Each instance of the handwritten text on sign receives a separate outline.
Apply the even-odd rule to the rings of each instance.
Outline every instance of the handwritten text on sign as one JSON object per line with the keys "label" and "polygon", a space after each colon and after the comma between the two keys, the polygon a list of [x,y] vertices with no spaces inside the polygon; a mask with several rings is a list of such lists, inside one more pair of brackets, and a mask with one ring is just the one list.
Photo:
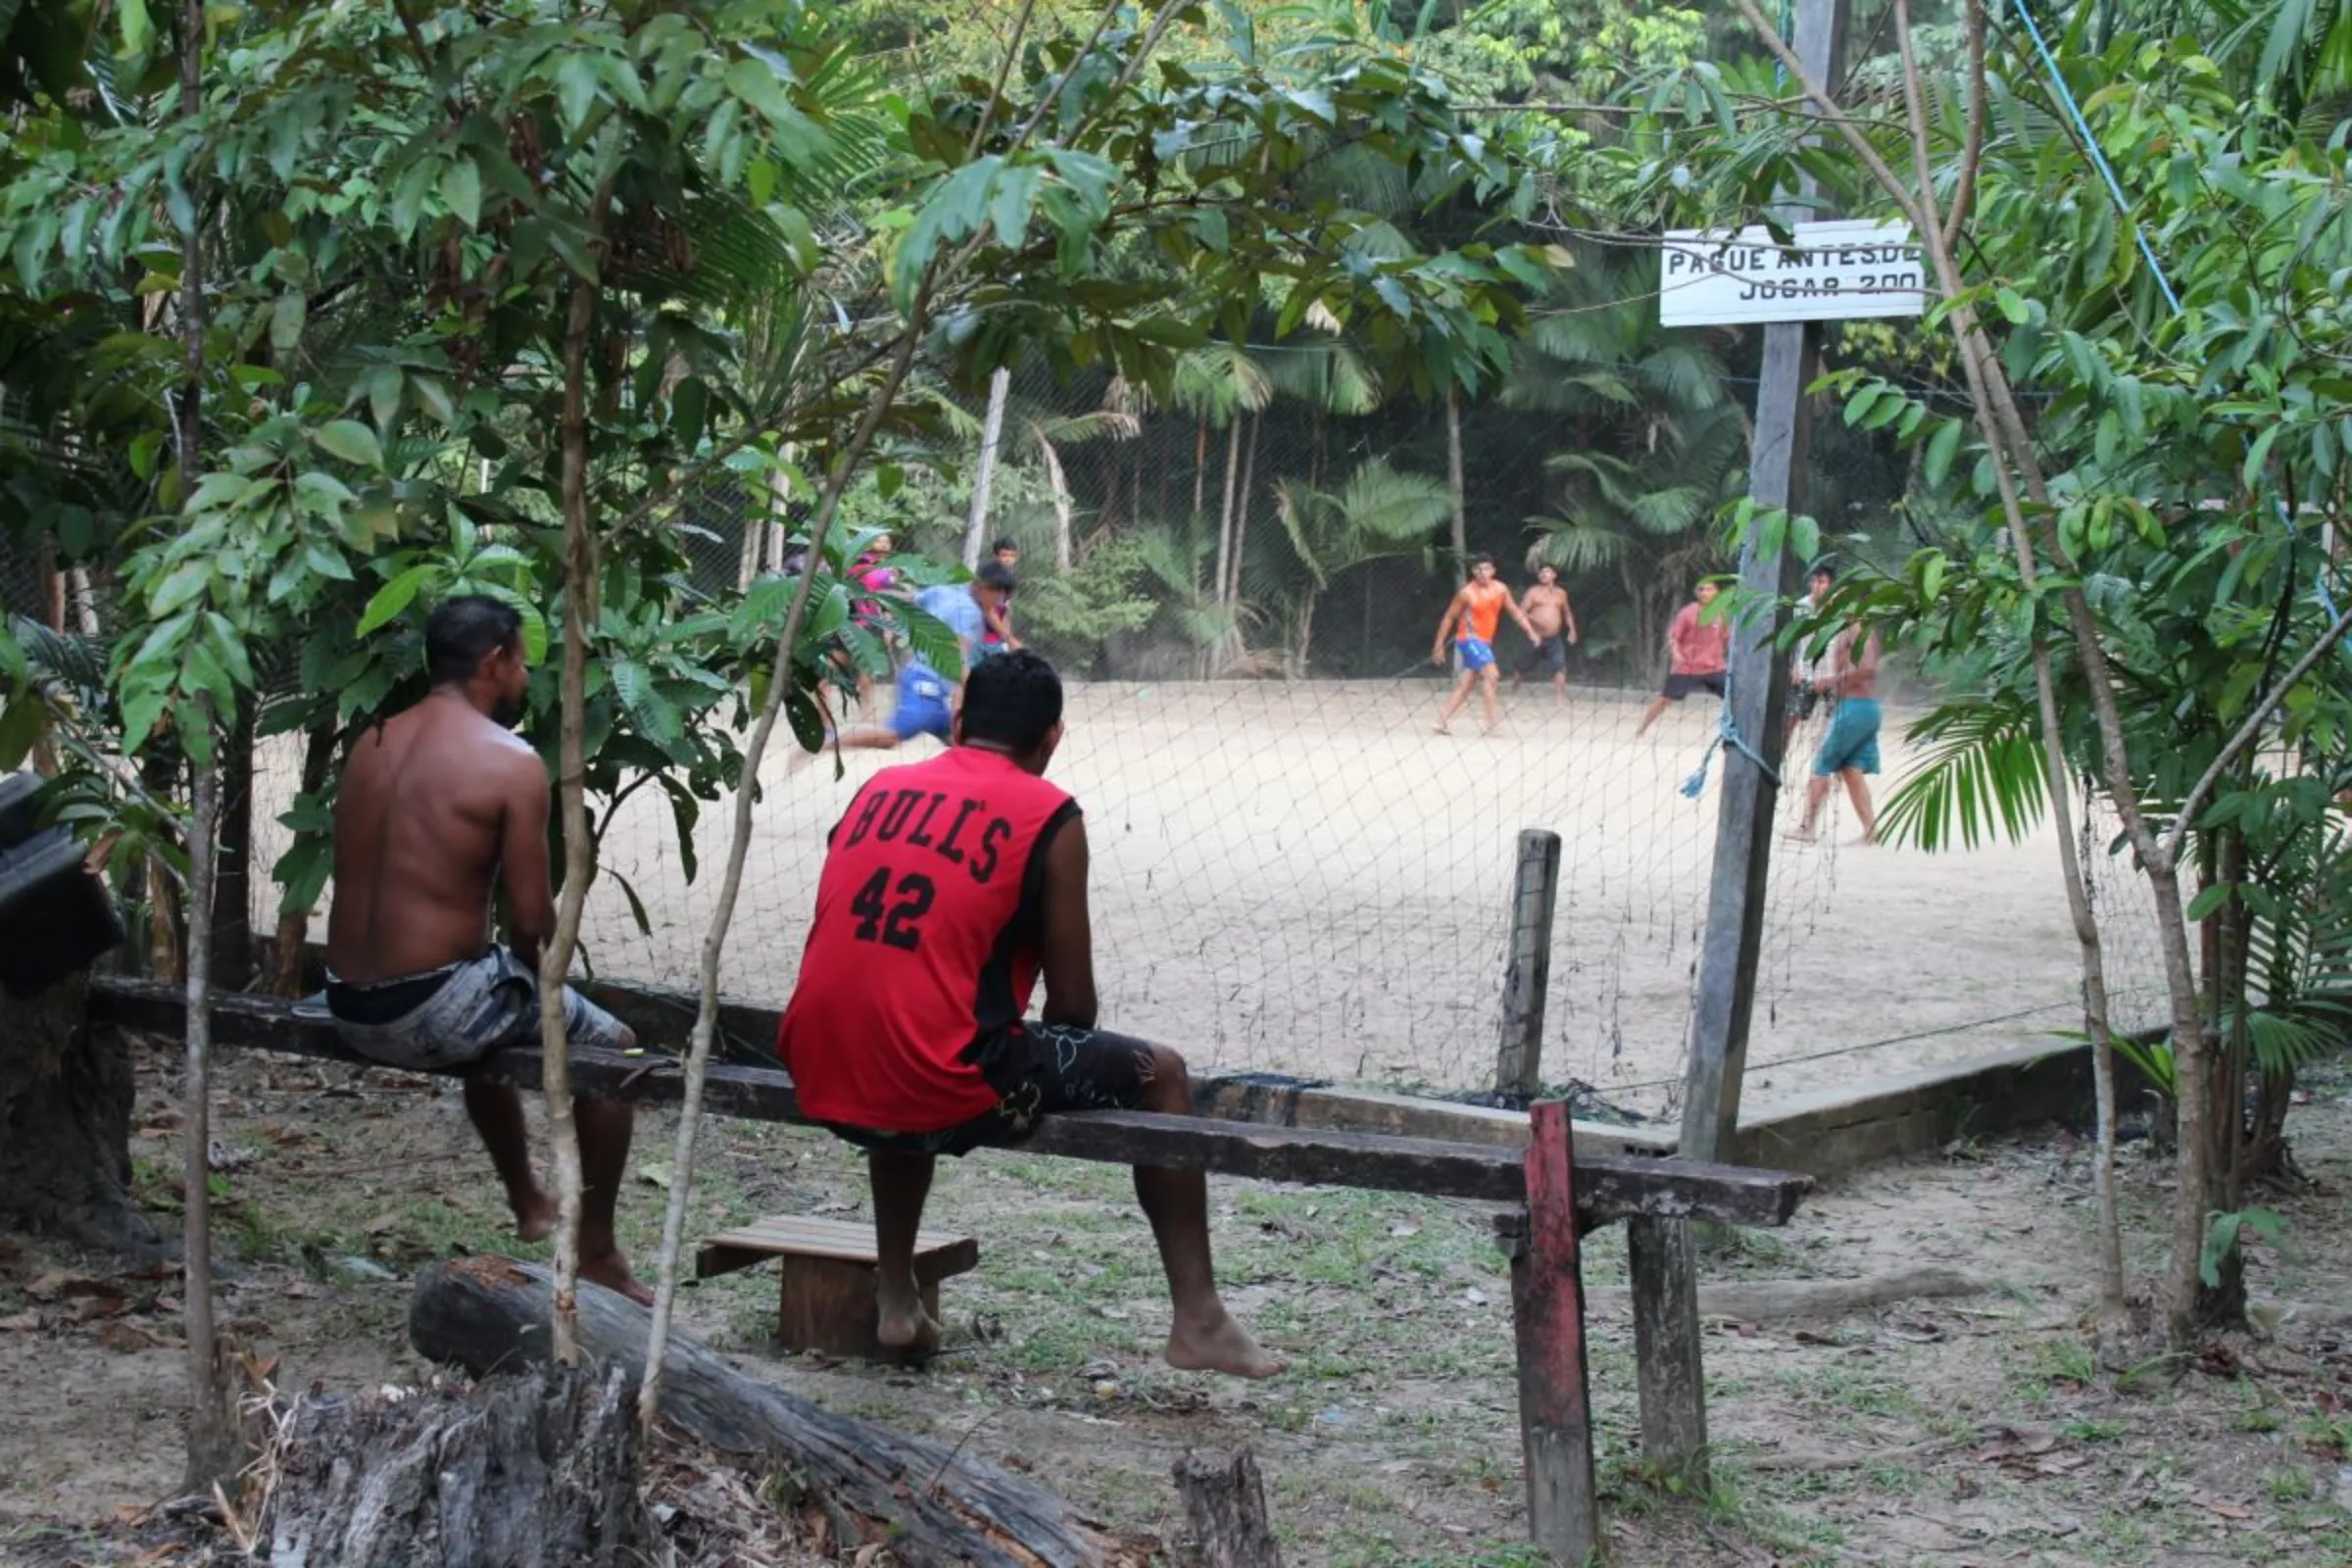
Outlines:
{"label": "handwritten text on sign", "polygon": [[1761,224],[1739,231],[1669,230],[1662,239],[1661,324],[1674,326],[1919,316],[1924,310],[1924,267],[1907,224],[1836,220],[1793,224],[1792,245],[1781,246]]}

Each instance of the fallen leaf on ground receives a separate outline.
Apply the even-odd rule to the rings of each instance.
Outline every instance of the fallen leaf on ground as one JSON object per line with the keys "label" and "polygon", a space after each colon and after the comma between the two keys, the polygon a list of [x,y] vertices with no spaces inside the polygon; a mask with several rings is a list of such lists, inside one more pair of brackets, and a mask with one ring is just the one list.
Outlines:
{"label": "fallen leaf on ground", "polygon": [[26,1294],[37,1300],[53,1300],[64,1295],[74,1277],[62,1271],[52,1271],[42,1275],[26,1287]]}
{"label": "fallen leaf on ground", "polygon": [[162,1343],[156,1336],[132,1324],[118,1320],[110,1320],[100,1325],[93,1337],[102,1348],[119,1352],[131,1352],[154,1348]]}
{"label": "fallen leaf on ground", "polygon": [[2190,1502],[2220,1517],[2234,1521],[2247,1521],[2255,1517],[2251,1509],[2203,1493],[2191,1494]]}
{"label": "fallen leaf on ground", "polygon": [[37,1331],[41,1326],[41,1320],[38,1313],[29,1309],[7,1317],[0,1317],[0,1332]]}
{"label": "fallen leaf on ground", "polygon": [[90,1295],[76,1298],[69,1311],[69,1318],[75,1323],[86,1323],[96,1319],[114,1317],[129,1311],[130,1302],[121,1296],[108,1296]]}

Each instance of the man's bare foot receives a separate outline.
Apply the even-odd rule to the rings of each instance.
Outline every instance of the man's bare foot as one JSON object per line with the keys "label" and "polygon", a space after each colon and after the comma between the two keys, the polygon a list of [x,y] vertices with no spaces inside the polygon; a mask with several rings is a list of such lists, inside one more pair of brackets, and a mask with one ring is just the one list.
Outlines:
{"label": "man's bare foot", "polygon": [[944,1334],[943,1326],[924,1310],[919,1298],[903,1306],[883,1301],[878,1298],[877,1343],[884,1348],[910,1359],[924,1359],[938,1349]]}
{"label": "man's bare foot", "polygon": [[526,1243],[539,1242],[553,1234],[559,1218],[559,1209],[556,1200],[543,1192],[534,1192],[526,1197],[513,1200],[518,1239]]}
{"label": "man's bare foot", "polygon": [[621,1295],[640,1305],[651,1307],[655,1301],[655,1293],[635,1279],[623,1254],[615,1248],[601,1254],[582,1258],[579,1267],[580,1277]]}
{"label": "man's bare foot", "polygon": [[1856,838],[1853,842],[1856,847],[1878,847],[1881,841],[1873,834],[1865,834]]}
{"label": "man's bare foot", "polygon": [[1445,723],[1439,723],[1435,728],[1435,734],[1442,736],[1450,736],[1450,731],[1448,725]]}
{"label": "man's bare foot", "polygon": [[1803,827],[1788,829],[1784,834],[1784,838],[1790,843],[1809,846],[1815,843],[1815,835],[1812,829]]}
{"label": "man's bare foot", "polygon": [[1179,1319],[1171,1329],[1164,1357],[1171,1366],[1183,1370],[1214,1371],[1250,1379],[1263,1379],[1285,1372],[1288,1362],[1262,1349],[1249,1333],[1228,1314],[1221,1311],[1213,1323],[1198,1327],[1190,1326]]}

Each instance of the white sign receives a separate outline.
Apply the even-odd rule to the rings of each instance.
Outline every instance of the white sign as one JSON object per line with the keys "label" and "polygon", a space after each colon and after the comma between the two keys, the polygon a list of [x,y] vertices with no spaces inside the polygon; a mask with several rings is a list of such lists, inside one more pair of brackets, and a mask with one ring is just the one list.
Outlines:
{"label": "white sign", "polygon": [[1923,312],[1925,276],[1921,251],[1905,223],[1836,220],[1793,224],[1793,244],[1781,246],[1761,224],[1738,231],[1670,230],[1664,235],[1661,271],[1661,325],[1676,326],[1919,316]]}

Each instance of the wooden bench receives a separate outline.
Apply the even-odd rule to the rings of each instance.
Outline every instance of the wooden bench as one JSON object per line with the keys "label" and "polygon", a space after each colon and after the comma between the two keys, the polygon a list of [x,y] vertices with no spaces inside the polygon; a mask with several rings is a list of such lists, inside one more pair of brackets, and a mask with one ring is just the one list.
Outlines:
{"label": "wooden bench", "polygon": [[[899,1360],[899,1352],[885,1349],[877,1340],[875,1237],[871,1223],[800,1216],[771,1216],[710,1239],[696,1252],[696,1276],[710,1278],[755,1266],[772,1256],[782,1259],[777,1341],[786,1350],[813,1350],[837,1357]],[[924,1310],[940,1322],[939,1288],[942,1279],[974,1270],[980,1258],[975,1239],[924,1230],[916,1238],[914,1269]]]}
{"label": "wooden bench", "polygon": [[[1812,1184],[1805,1175],[1633,1154],[1577,1154],[1565,1103],[1547,1101],[1533,1107],[1524,1149],[1135,1111],[1060,1113],[1043,1118],[1020,1152],[1107,1163],[1159,1165],[1254,1179],[1478,1200],[1505,1205],[1495,1224],[1510,1265],[1530,1534],[1536,1545],[1564,1563],[1592,1560],[1602,1550],[1588,1389],[1580,1239],[1598,1225],[1626,1221],[1645,1462],[1659,1473],[1702,1479],[1707,1443],[1695,1273],[1687,1221],[1773,1227],[1787,1224]],[[346,1048],[323,1013],[275,999],[230,994],[215,1000],[215,1043],[372,1065]],[[683,1080],[673,1060],[577,1048],[568,1054],[574,1091],[641,1103],[676,1103]],[[713,1061],[705,1084],[706,1113],[765,1122],[806,1123],[790,1076],[774,1068]],[[90,1022],[169,1036],[184,1031],[185,1000],[177,988],[101,976],[90,988]],[[505,1050],[472,1069],[476,1075],[529,1090],[541,1087],[542,1053],[535,1047]]]}

